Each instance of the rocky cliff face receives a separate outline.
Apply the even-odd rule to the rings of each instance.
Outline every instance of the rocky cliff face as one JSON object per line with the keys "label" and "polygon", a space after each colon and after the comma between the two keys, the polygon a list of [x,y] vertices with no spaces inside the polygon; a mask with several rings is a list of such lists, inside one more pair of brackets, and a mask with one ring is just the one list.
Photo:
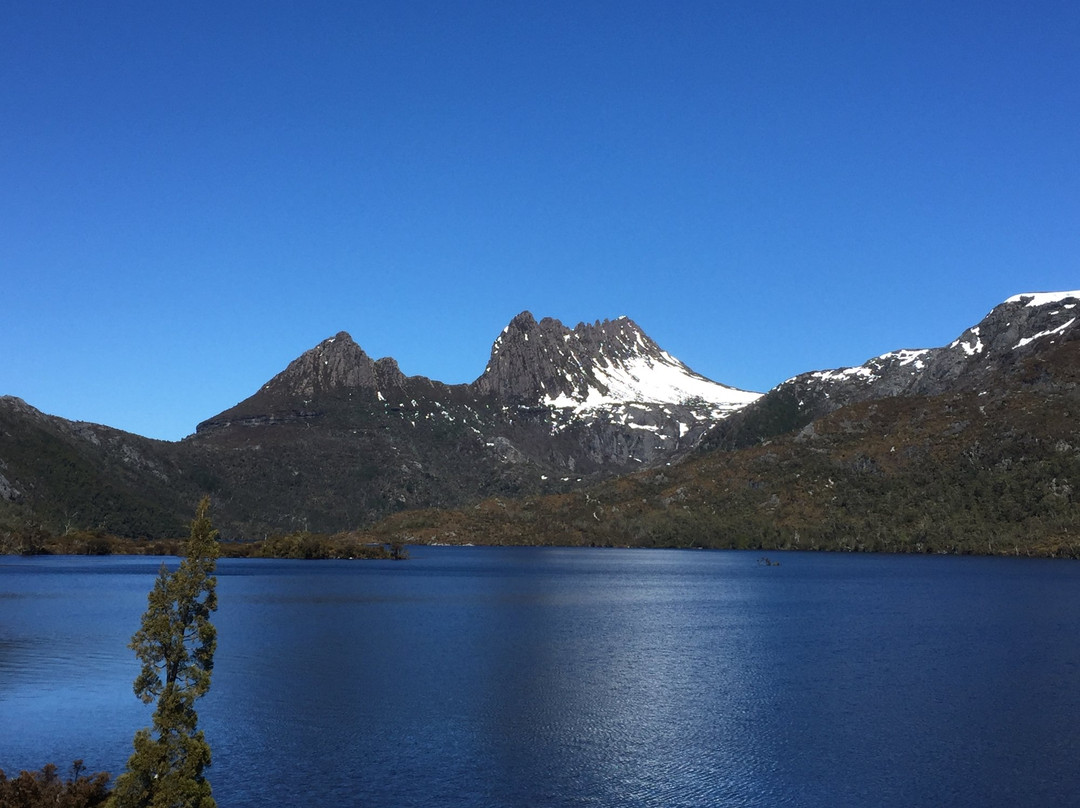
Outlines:
{"label": "rocky cliff face", "polygon": [[373,389],[376,385],[375,363],[353,340],[347,332],[340,332],[334,337],[329,338],[291,362],[287,368],[266,385],[265,390],[292,398],[312,399],[319,395],[347,389]]}

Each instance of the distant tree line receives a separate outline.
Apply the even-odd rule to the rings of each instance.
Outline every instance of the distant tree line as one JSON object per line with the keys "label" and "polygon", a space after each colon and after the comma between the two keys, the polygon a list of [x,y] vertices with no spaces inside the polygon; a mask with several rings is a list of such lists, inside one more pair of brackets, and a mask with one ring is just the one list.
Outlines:
{"label": "distant tree line", "polygon": [[[102,529],[68,531],[57,537],[39,526],[24,526],[16,530],[0,528],[0,555],[84,555],[88,556],[125,555],[155,555],[176,556],[182,552],[183,539],[129,539],[112,535]],[[220,542],[222,557],[257,558],[326,559],[406,559],[409,552],[401,541],[364,543],[354,533],[328,534],[303,531],[271,535],[262,541]]]}

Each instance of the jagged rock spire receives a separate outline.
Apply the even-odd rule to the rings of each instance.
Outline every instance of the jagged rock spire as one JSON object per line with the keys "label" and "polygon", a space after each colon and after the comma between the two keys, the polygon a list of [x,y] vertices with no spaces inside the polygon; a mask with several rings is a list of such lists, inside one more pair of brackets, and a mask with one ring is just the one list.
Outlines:
{"label": "jagged rock spire", "polygon": [[560,407],[581,407],[591,403],[623,403],[633,401],[656,403],[677,403],[691,398],[719,404],[722,408],[742,406],[758,396],[713,382],[695,373],[661,348],[632,320],[627,317],[579,324],[572,331],[556,319],[546,318],[539,322],[527,311],[516,316],[495,342],[485,373],[473,383],[478,391],[508,400]]}

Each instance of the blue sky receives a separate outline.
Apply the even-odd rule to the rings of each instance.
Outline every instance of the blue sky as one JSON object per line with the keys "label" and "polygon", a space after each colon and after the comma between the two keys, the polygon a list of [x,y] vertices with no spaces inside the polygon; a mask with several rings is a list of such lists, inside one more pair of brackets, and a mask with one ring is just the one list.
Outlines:
{"label": "blue sky", "polygon": [[0,9],[0,390],[47,412],[171,440],[246,397],[308,347],[344,329],[373,357],[394,355],[404,371],[454,383],[478,377],[501,328],[522,309],[576,323],[628,314],[666,349],[706,376],[739,387],[763,391],[799,372],[856,364],[891,349],[944,345],[1012,293],[1080,288],[1080,5],[1073,2],[633,2],[283,2],[88,3],[7,0]]}

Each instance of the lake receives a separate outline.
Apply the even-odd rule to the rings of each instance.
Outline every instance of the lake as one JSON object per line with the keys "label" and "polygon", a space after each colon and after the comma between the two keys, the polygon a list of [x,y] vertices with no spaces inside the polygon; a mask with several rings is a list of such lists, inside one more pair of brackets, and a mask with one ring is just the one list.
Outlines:
{"label": "lake", "polygon": [[[211,691],[197,706],[215,761],[208,775],[221,808],[249,806],[905,806],[1041,806],[1075,804],[1080,780],[1080,563],[1053,560],[771,553],[780,566],[758,565],[759,552],[520,548],[413,548],[410,561],[317,562],[224,559],[219,564],[219,644]],[[0,767],[8,773],[83,758],[90,770],[121,771],[137,728],[149,724],[149,711],[131,693],[138,666],[128,647],[162,558],[0,557]]]}

